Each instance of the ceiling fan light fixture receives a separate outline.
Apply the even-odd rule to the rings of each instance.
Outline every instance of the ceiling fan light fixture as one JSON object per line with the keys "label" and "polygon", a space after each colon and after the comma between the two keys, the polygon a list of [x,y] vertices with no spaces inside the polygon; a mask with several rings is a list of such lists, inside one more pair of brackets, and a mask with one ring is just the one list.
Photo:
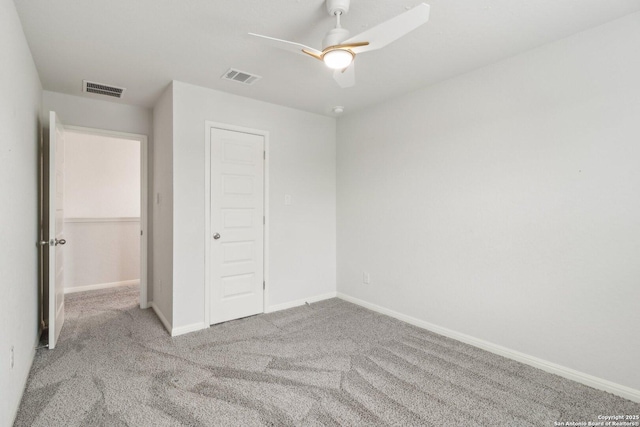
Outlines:
{"label": "ceiling fan light fixture", "polygon": [[350,65],[353,60],[355,55],[351,51],[344,49],[335,49],[329,51],[324,54],[322,58],[326,66],[332,69],[345,69]]}
{"label": "ceiling fan light fixture", "polygon": [[422,3],[388,20],[369,28],[357,35],[352,37],[347,29],[341,27],[340,18],[348,12],[351,0],[324,0],[330,15],[336,19],[336,25],[323,38],[321,50],[298,43],[253,33],[249,34],[267,41],[271,44],[298,54],[303,54],[324,62],[327,67],[333,69],[333,78],[342,89],[355,85],[355,73],[353,61],[356,55],[370,51],[381,49],[426,23],[429,18],[430,6],[426,3]]}

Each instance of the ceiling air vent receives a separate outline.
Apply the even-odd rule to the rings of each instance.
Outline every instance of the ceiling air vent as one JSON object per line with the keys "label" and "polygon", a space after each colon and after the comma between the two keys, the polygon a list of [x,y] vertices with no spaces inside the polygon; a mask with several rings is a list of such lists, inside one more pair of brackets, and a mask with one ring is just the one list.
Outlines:
{"label": "ceiling air vent", "polygon": [[230,69],[220,78],[232,81],[241,83],[247,85],[251,85],[263,77],[255,75],[238,70],[234,69]]}
{"label": "ceiling air vent", "polygon": [[123,92],[127,89],[94,82],[83,80],[83,92],[91,93],[113,97],[118,98],[122,98]]}

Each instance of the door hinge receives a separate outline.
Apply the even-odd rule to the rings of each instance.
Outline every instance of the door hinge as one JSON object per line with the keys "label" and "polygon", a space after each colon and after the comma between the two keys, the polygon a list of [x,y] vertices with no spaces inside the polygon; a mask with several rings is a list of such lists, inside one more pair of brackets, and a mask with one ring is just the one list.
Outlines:
{"label": "door hinge", "polygon": [[143,230],[140,230],[140,234],[142,237],[143,233]]}
{"label": "door hinge", "polygon": [[263,290],[267,289],[266,288],[266,283],[267,282],[263,281]]}
{"label": "door hinge", "polygon": [[266,216],[263,216],[263,225],[266,225]]}
{"label": "door hinge", "polygon": [[267,160],[266,159],[266,151],[263,151],[263,159]]}

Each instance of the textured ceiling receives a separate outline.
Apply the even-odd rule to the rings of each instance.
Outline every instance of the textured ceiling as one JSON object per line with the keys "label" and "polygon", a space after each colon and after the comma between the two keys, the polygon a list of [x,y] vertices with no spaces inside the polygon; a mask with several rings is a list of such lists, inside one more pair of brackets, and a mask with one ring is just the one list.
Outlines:
{"label": "textured ceiling", "polygon": [[[356,61],[356,87],[342,89],[334,82],[331,71],[318,61],[268,46],[246,34],[252,32],[299,42],[320,49],[323,36],[335,22],[326,12],[323,0],[108,0],[14,0],[45,89],[69,94],[95,97],[81,92],[83,79],[126,87],[125,97],[120,102],[150,107],[172,79],[330,116],[332,106],[343,105],[348,113],[395,96],[469,71],[640,10],[640,0],[431,0],[431,17],[427,24],[383,49],[359,55]],[[421,0],[352,0],[351,9],[341,23],[354,35],[419,4]],[[251,87],[219,79],[231,66],[264,77]]]}

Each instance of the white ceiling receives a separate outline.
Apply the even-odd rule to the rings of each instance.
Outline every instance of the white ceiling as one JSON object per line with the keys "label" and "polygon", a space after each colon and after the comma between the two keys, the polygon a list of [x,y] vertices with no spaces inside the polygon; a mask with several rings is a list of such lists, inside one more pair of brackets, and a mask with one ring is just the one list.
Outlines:
{"label": "white ceiling", "polygon": [[[246,34],[252,32],[289,40],[320,48],[323,35],[335,24],[324,8],[324,0],[14,0],[45,89],[69,94],[96,97],[81,93],[83,79],[126,87],[125,97],[120,102],[150,107],[172,79],[330,116],[332,106],[344,105],[347,113],[415,89],[484,66],[502,59],[640,10],[640,0],[426,0],[431,6],[431,17],[427,24],[382,50],[360,54],[356,61],[356,87],[342,89],[334,82],[331,71],[318,61],[268,46]],[[352,0],[351,10],[341,21],[354,35],[419,4],[421,0]],[[219,79],[231,67],[260,75],[262,79],[251,87]]]}

